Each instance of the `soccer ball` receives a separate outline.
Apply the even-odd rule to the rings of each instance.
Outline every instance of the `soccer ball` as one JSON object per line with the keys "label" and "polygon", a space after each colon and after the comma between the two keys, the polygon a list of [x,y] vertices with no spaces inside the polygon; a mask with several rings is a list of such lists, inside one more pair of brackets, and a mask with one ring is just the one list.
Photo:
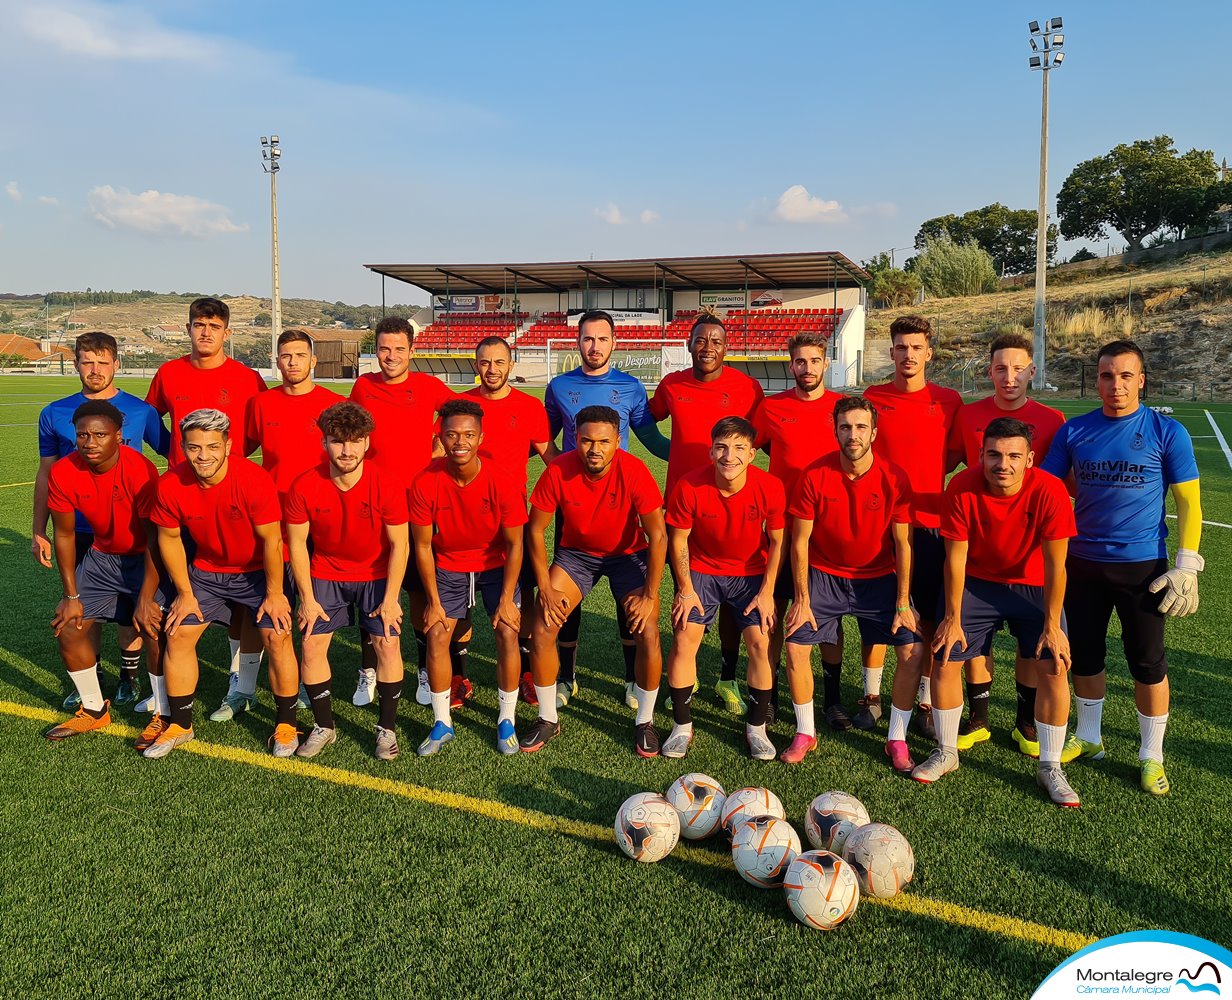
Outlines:
{"label": "soccer ball", "polygon": [[854,913],[857,907],[860,893],[859,883],[852,866],[835,854],[827,851],[816,850],[802,853],[788,867],[783,884],[788,907],[800,922],[811,928],[826,931],[834,929]]}
{"label": "soccer ball", "polygon": [[881,898],[893,897],[912,879],[914,871],[914,856],[909,841],[895,828],[887,824],[871,823],[859,828],[848,838],[843,850],[843,858],[854,868],[862,893]]}
{"label": "soccer ball", "polygon": [[680,836],[679,815],[666,798],[656,793],[642,792],[629,797],[619,809],[614,825],[617,842],[626,855],[639,862],[656,862],[666,857],[676,845]]}
{"label": "soccer ball", "polygon": [[679,814],[681,835],[688,840],[697,840],[712,836],[719,828],[726,795],[721,785],[714,779],[707,775],[699,773],[689,773],[676,780],[668,789],[665,796]]}
{"label": "soccer ball", "polygon": [[782,819],[786,818],[785,810],[781,802],[775,794],[767,788],[755,787],[745,787],[727,795],[721,816],[721,824],[730,839],[741,821],[763,815],[769,815]]}
{"label": "soccer ball", "polygon": [[745,880],[758,887],[769,888],[782,884],[785,872],[801,851],[801,843],[798,834],[785,819],[768,815],[763,815],[742,821],[735,829],[732,846],[732,858],[738,872]]}
{"label": "soccer ball", "polygon": [[870,822],[870,817],[864,805],[854,796],[842,791],[827,791],[816,797],[806,811],[804,827],[808,841],[814,849],[840,854],[849,835],[858,828]]}

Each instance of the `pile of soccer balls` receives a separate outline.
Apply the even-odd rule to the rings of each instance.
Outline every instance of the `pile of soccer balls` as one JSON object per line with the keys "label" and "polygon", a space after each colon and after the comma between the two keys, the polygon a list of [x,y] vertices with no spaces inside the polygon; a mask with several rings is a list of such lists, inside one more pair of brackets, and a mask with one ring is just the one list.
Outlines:
{"label": "pile of soccer balls", "polygon": [[656,862],[668,856],[682,838],[698,841],[723,831],[730,840],[733,863],[743,879],[760,888],[783,888],[790,911],[807,927],[832,931],[854,913],[861,893],[882,898],[895,896],[914,876],[914,855],[906,838],[893,826],[871,822],[866,808],[856,797],[841,791],[827,791],[816,797],[805,811],[804,829],[812,850],[803,851],[799,835],[788,821],[781,800],[768,788],[748,787],[727,794],[715,778],[692,772],[676,780],[663,795],[645,791],[629,797],[620,807],[614,823],[616,840],[626,855],[639,862]]}

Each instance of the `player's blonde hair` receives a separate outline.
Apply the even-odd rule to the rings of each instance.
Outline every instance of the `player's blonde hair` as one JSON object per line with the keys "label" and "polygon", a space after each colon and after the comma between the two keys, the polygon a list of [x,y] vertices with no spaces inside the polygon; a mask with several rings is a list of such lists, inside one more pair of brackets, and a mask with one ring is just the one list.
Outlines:
{"label": "player's blonde hair", "polygon": [[186,415],[180,422],[179,426],[181,437],[185,437],[187,433],[194,430],[209,431],[217,431],[227,435],[230,429],[230,419],[226,413],[215,408],[202,408],[193,411]]}

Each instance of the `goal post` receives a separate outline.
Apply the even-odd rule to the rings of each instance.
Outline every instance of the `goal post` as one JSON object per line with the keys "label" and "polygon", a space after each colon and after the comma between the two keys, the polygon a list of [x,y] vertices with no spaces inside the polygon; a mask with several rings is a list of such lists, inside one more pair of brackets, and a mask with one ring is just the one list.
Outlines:
{"label": "goal post", "polygon": [[[621,339],[613,350],[610,362],[612,366],[633,376],[647,386],[657,385],[667,373],[689,367],[690,363],[686,341],[640,340]],[[547,344],[547,373],[548,379],[580,367],[581,359],[576,339],[548,339]]]}

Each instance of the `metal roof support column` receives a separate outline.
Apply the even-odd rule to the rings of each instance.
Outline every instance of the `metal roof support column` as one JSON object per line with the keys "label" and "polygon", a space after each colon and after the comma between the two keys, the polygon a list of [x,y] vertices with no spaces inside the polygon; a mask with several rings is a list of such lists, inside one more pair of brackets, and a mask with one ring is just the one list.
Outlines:
{"label": "metal roof support column", "polygon": [[381,317],[384,318],[386,313],[386,275],[382,273],[381,278],[382,301],[381,310]]}
{"label": "metal roof support column", "polygon": [[748,266],[744,263],[744,296],[745,306],[742,312],[742,332],[745,352],[748,353],[749,348],[748,343],[748,327],[749,300]]}

